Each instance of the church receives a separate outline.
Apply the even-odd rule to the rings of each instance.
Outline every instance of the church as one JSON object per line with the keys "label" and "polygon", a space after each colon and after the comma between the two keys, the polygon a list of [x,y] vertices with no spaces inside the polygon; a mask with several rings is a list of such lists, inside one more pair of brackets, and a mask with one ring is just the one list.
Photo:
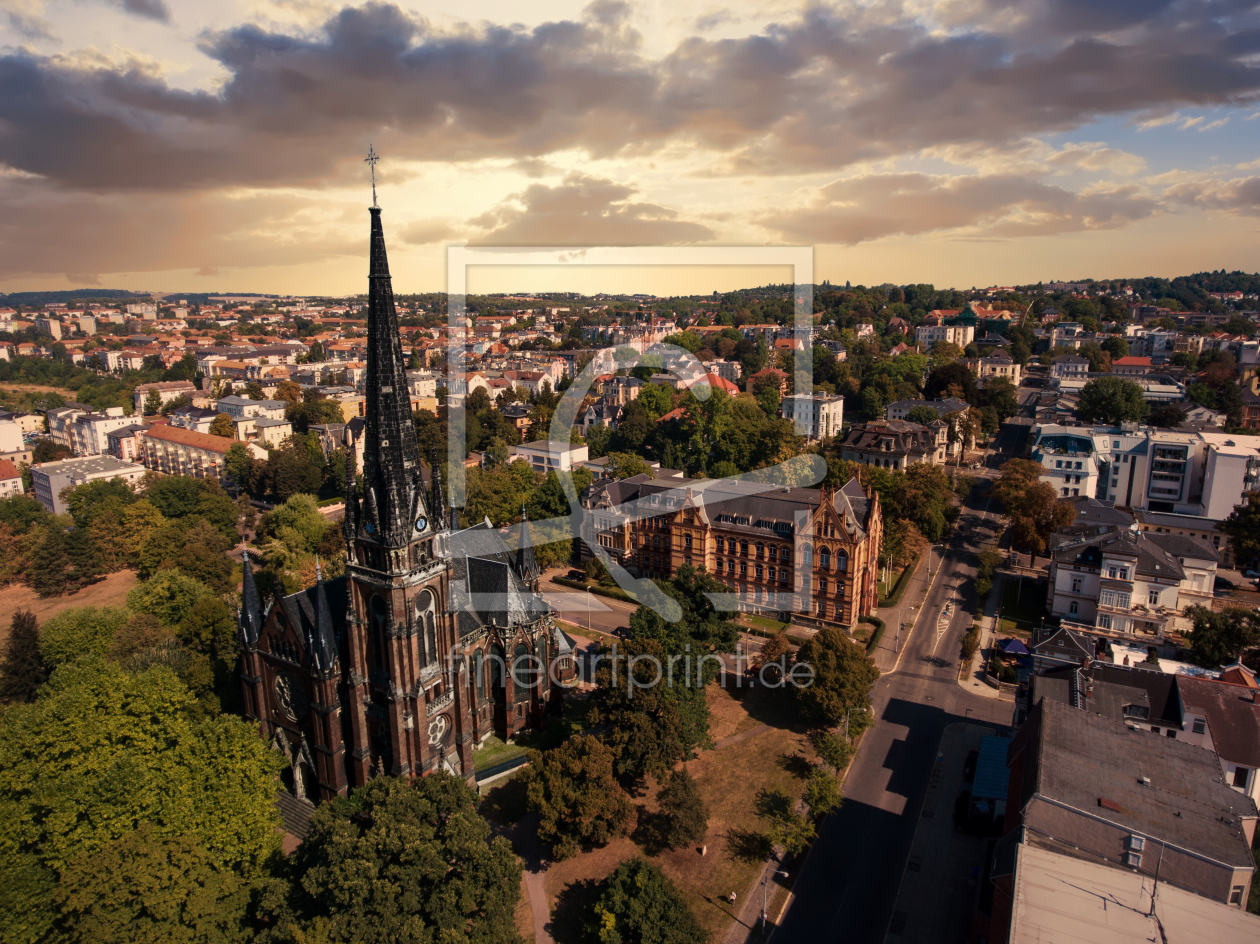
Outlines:
{"label": "church", "polygon": [[561,708],[563,685],[577,671],[571,640],[559,629],[538,591],[539,569],[527,541],[515,554],[489,522],[460,531],[445,501],[438,461],[431,456],[431,483],[423,481],[379,206],[371,206],[367,366],[362,485],[357,485],[355,444],[347,440],[347,493],[343,526],[347,551],[346,574],[263,606],[246,553],[238,631],[246,715],[290,762],[284,781],[292,795],[315,803],[341,795],[379,775],[419,777],[441,769],[475,783],[474,749],[492,734],[506,740]]}

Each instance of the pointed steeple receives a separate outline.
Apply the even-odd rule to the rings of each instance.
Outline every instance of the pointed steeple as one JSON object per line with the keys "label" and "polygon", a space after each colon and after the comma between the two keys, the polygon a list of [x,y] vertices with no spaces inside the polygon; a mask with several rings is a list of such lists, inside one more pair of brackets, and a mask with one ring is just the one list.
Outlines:
{"label": "pointed steeple", "polygon": [[316,667],[323,672],[331,671],[337,660],[337,646],[334,626],[322,576],[322,569],[317,556],[317,579],[315,587],[314,613],[315,617],[314,637],[311,641],[311,652],[313,653]]}
{"label": "pointed steeple", "polygon": [[528,527],[528,517],[523,503],[522,508],[521,542],[517,557],[517,575],[526,586],[536,590],[541,573],[532,549],[532,544]]}
{"label": "pointed steeple", "polygon": [[359,504],[358,497],[356,447],[348,425],[344,429],[343,442],[346,452],[345,485],[345,507],[343,521],[343,535],[348,550],[356,533]]}
{"label": "pointed steeple", "polygon": [[418,450],[406,377],[406,362],[403,355],[379,208],[372,206],[368,312],[364,449],[364,476],[369,508],[361,535],[390,547],[401,547],[409,541],[413,532],[411,490],[413,479],[419,468]]}
{"label": "pointed steeple", "polygon": [[238,618],[240,634],[248,647],[255,648],[263,625],[263,609],[260,596],[257,589],[246,544],[242,539],[243,579],[242,600]]}

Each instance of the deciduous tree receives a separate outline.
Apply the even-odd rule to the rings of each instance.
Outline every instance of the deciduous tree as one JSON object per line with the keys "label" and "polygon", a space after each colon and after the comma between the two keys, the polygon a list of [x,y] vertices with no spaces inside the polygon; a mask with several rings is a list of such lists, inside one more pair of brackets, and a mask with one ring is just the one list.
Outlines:
{"label": "deciduous tree", "polygon": [[605,881],[601,893],[595,904],[591,929],[595,938],[603,944],[702,944],[710,939],[689,909],[685,900],[671,881],[659,868],[642,858],[638,857],[622,863]]}
{"label": "deciduous tree", "polygon": [[796,665],[807,664],[813,668],[813,681],[806,685],[807,675],[793,672],[802,681],[794,690],[806,715],[824,726],[833,728],[845,723],[847,713],[850,735],[858,733],[870,723],[870,689],[881,673],[862,648],[853,643],[839,627],[826,627],[800,647],[797,654]]}
{"label": "deciduous tree", "polygon": [[1213,668],[1239,661],[1244,653],[1260,645],[1260,621],[1251,610],[1240,607],[1232,607],[1223,611],[1215,611],[1198,605],[1186,608],[1186,616],[1192,620],[1193,628],[1190,638],[1191,653],[1198,664]]}
{"label": "deciduous tree", "polygon": [[634,818],[634,808],[613,773],[614,755],[598,737],[579,734],[560,746],[541,754],[532,753],[530,765],[521,776],[531,810],[542,814],[538,837],[551,847],[553,856],[559,860],[576,855],[584,845],[602,845],[629,832]]}
{"label": "deciduous tree", "polygon": [[1136,422],[1145,419],[1149,408],[1143,397],[1142,388],[1135,382],[1124,377],[1112,376],[1092,379],[1082,389],[1077,410],[1078,417],[1085,422],[1100,422],[1116,425],[1128,421]]}
{"label": "deciduous tree", "polygon": [[231,439],[235,439],[235,425],[230,414],[220,412],[212,422],[208,431],[210,435]]}
{"label": "deciduous tree", "polygon": [[662,818],[662,839],[672,848],[678,849],[697,842],[704,837],[707,828],[709,812],[694,779],[685,768],[669,772],[657,798]]}

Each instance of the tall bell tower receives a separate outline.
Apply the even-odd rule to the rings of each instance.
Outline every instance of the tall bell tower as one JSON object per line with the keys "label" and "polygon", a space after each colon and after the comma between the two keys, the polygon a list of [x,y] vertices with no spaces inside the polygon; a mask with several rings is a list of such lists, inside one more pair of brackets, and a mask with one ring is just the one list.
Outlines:
{"label": "tall bell tower", "polygon": [[363,783],[372,775],[421,776],[442,766],[460,775],[472,776],[471,723],[466,697],[467,665],[457,654],[454,618],[450,612],[449,534],[436,464],[430,494],[424,487],[382,225],[375,201],[370,210],[370,255],[363,476],[361,484],[355,481],[353,444],[349,450],[344,532],[347,546],[348,611],[347,620],[348,651],[346,740],[353,783]]}

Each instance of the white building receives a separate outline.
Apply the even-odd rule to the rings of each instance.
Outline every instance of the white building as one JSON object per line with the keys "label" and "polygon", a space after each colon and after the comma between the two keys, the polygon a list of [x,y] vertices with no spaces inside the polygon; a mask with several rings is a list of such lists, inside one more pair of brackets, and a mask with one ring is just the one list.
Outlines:
{"label": "white building", "polygon": [[235,419],[249,417],[275,419],[284,419],[288,403],[282,400],[255,400],[234,396],[228,396],[220,399],[217,403],[217,411],[226,413]]}
{"label": "white building", "polygon": [[143,479],[146,469],[137,463],[121,461],[107,454],[39,464],[32,467],[32,490],[34,497],[52,514],[64,514],[67,508],[61,497],[64,490],[90,481],[120,479],[132,485]]}
{"label": "white building", "polygon": [[1194,537],[1127,530],[1059,547],[1053,552],[1050,570],[1051,614],[1069,621],[1086,625],[1103,634],[1155,642],[1162,639],[1186,606],[1196,604],[1210,606],[1220,555],[1208,544]]}
{"label": "white building", "polygon": [[60,340],[63,336],[63,330],[62,322],[58,319],[46,317],[37,317],[34,321],[35,330],[41,332],[48,334],[55,340]]}
{"label": "white building", "polygon": [[437,377],[430,372],[416,371],[408,371],[406,376],[410,394],[414,397],[436,397],[438,382]]}
{"label": "white building", "polygon": [[[184,396],[192,397],[198,394],[195,385],[189,381],[172,381],[138,385],[134,391],[134,411],[137,416],[144,415],[144,404],[150,393],[157,392],[163,406]],[[107,368],[114,369],[114,365],[106,364]]]}
{"label": "white building", "polygon": [[797,432],[814,441],[838,435],[842,432],[844,397],[836,395],[825,395],[795,394],[782,398],[781,403],[781,414],[783,419],[793,421],[796,425]]}
{"label": "white building", "polygon": [[0,499],[6,499],[13,496],[24,494],[25,490],[21,472],[13,462],[7,459],[0,459]]}
{"label": "white building", "polygon": [[1021,367],[1013,359],[1008,351],[1002,348],[996,348],[985,357],[964,359],[966,366],[977,375],[979,386],[984,387],[992,380],[997,379],[1009,380],[1018,388],[1021,376]]}
{"label": "white building", "polygon": [[1067,378],[1083,377],[1089,372],[1089,362],[1086,358],[1073,354],[1063,354],[1052,358],[1050,372],[1052,377],[1060,379]]}
{"label": "white building", "polygon": [[4,454],[23,451],[24,447],[22,426],[14,415],[6,412],[0,414],[0,454]]}
{"label": "white building", "polygon": [[567,471],[589,460],[589,450],[587,446],[547,440],[542,440],[512,447],[512,457],[529,463],[538,472]]}
{"label": "white building", "polygon": [[916,342],[929,350],[938,342],[951,343],[963,349],[974,340],[975,328],[970,325],[923,325],[916,328]]}
{"label": "white building", "polygon": [[1203,443],[1203,459],[1202,516],[1214,520],[1222,520],[1230,515],[1236,505],[1243,503],[1246,493],[1255,491],[1260,480],[1260,436],[1236,436],[1219,433],[1200,432],[1199,436]]}

